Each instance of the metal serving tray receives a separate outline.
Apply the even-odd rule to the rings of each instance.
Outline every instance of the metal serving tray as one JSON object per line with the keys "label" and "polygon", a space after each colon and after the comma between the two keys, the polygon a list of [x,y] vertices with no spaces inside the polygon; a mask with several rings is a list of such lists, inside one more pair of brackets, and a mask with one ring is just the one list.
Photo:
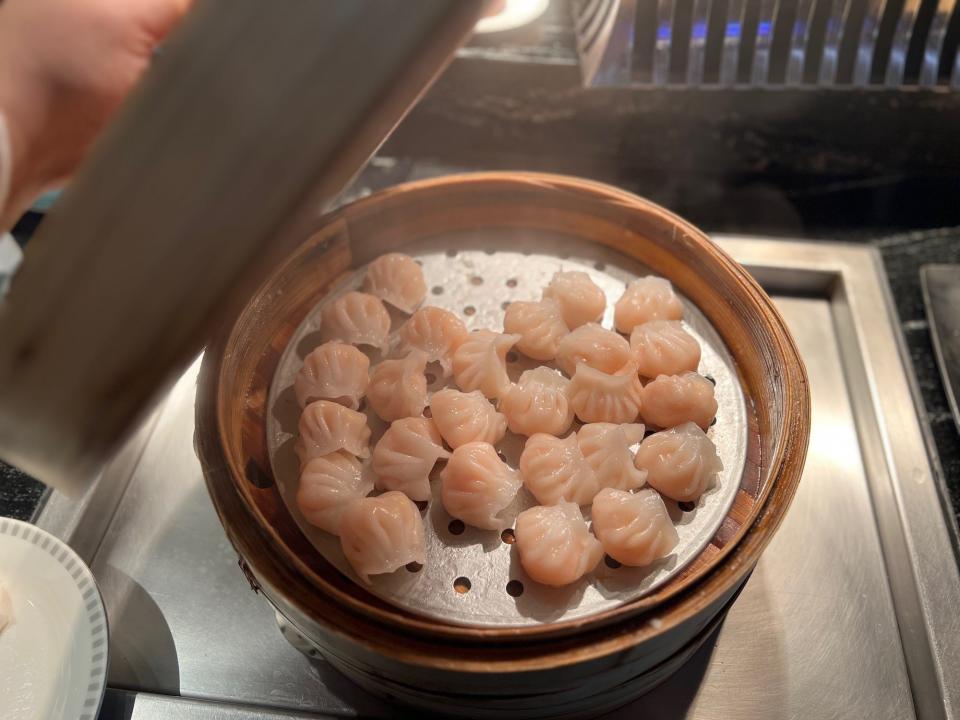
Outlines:
{"label": "metal serving tray", "polygon": [[[951,718],[960,717],[960,587],[954,544],[914,404],[916,395],[877,253],[867,247],[721,236],[718,242],[749,268],[776,299],[806,359],[813,396],[813,428],[804,477],[790,513],[718,632],[676,677],[610,717],[679,718]],[[300,717],[396,717],[400,711],[368,696],[320,660],[302,654],[283,638],[269,604],[251,591],[211,506],[192,443],[195,363],[79,503],[54,494],[39,517],[37,524],[67,540],[89,562],[100,585],[108,612],[111,637],[109,687],[101,715],[104,720],[281,718]]]}

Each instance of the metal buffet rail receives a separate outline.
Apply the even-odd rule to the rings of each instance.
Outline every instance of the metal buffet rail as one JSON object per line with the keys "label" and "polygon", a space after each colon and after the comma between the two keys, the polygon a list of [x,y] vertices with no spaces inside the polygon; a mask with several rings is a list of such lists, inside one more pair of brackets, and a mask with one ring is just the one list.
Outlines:
{"label": "metal buffet rail", "polygon": [[[879,259],[871,248],[834,244],[721,236],[718,241],[753,273],[777,301],[806,359],[813,396],[813,428],[805,474],[791,512],[721,627],[684,669],[649,695],[612,714],[610,718],[841,718],[960,718],[960,585],[955,546],[915,408],[916,390],[904,353]],[[192,442],[195,363],[79,503],[53,495],[37,524],[69,541],[93,569],[105,598],[111,633],[109,687],[100,717],[105,720],[171,718],[214,720],[307,717],[396,717],[399,711],[364,693],[285,633],[281,634],[270,606],[250,590],[209,501]]]}

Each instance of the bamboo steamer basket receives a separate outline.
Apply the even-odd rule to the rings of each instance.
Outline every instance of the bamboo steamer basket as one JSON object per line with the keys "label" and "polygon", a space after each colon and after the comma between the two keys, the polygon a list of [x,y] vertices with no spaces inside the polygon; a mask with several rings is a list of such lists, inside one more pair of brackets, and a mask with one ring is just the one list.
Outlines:
{"label": "bamboo steamer basket", "polygon": [[[785,515],[800,478],[809,436],[810,402],[805,371],[795,345],[773,303],[746,271],[693,226],[650,202],[608,186],[576,178],[530,173],[481,173],[404,184],[349,204],[322,218],[316,231],[266,279],[232,326],[215,338],[206,349],[198,385],[196,446],[215,507],[252,585],[337,668],[372,692],[429,710],[471,716],[586,717],[620,705],[643,693],[681,666],[717,625]],[[667,278],[706,316],[732,356],[747,406],[746,461],[734,503],[711,541],[691,563],[667,583],[638,600],[574,620],[519,627],[468,627],[415,615],[376,597],[335,569],[301,533],[282,500],[270,470],[266,434],[267,394],[280,357],[300,322],[345,272],[406,245],[466,231],[506,239],[531,231],[605,246]]]}

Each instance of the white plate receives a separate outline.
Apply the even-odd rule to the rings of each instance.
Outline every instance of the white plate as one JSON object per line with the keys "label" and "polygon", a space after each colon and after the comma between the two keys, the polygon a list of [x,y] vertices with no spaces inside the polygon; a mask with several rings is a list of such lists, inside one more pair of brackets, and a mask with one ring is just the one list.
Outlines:
{"label": "white plate", "polygon": [[108,630],[103,603],[92,573],[71,548],[57,538],[27,523],[0,517],[0,581],[9,596],[13,622],[0,632],[0,718],[7,720],[92,720],[97,716],[105,687],[108,656]]}

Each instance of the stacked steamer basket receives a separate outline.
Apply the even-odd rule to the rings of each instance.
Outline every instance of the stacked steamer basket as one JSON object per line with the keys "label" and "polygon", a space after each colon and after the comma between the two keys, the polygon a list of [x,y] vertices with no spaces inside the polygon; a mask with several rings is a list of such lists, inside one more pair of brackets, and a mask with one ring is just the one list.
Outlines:
{"label": "stacked steamer basket", "polygon": [[[360,200],[323,218],[319,229],[264,283],[231,328],[211,343],[205,354],[198,391],[196,444],[213,501],[253,586],[339,670],[372,692],[429,710],[466,716],[583,717],[600,714],[644,693],[678,669],[718,624],[787,511],[801,474],[809,431],[809,397],[805,373],[795,346],[773,304],[747,273],[692,226],[653,204],[608,186],[560,176],[497,173],[449,177],[401,186]],[[281,496],[267,437],[271,411],[270,390],[291,340],[302,342],[302,325],[328,293],[376,256],[393,251],[416,253],[418,247],[464,253],[503,254],[518,279],[553,253],[637,273],[638,266],[668,279],[705,320],[722,345],[743,400],[742,465],[731,502],[716,531],[691,561],[658,586],[584,609],[570,596],[556,613],[523,612],[502,622],[471,622],[450,603],[423,613],[407,598],[385,599],[344,574],[306,538]],[[454,593],[452,583],[417,589],[420,594]],[[523,297],[499,295],[504,290],[486,289],[492,304]],[[458,292],[453,273],[446,294]],[[484,595],[473,594],[472,604],[485,603]]]}

